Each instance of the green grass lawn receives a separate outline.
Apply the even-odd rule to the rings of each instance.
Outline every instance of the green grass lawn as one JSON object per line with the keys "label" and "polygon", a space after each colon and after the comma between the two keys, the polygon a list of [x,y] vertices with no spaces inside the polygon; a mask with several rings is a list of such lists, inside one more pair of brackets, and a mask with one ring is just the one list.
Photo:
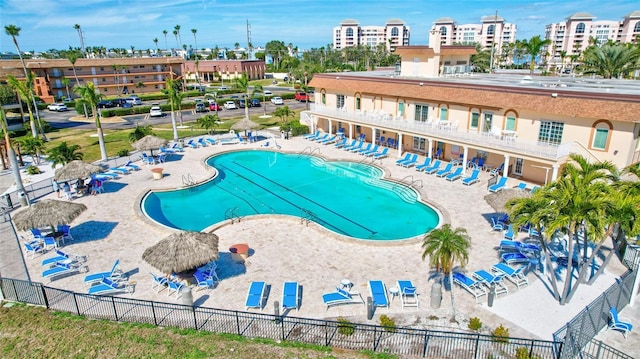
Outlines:
{"label": "green grass lawn", "polygon": [[6,358],[181,358],[356,358],[396,358],[385,353],[358,352],[293,342],[246,338],[238,335],[217,334],[189,329],[180,329],[141,324],[120,323],[103,320],[93,320],[63,312],[55,312],[38,307],[15,304],[0,308],[0,356]]}

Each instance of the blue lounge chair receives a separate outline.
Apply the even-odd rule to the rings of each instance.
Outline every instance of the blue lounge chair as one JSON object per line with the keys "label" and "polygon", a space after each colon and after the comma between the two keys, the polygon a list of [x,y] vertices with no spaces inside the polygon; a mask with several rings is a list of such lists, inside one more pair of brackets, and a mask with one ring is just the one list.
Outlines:
{"label": "blue lounge chair", "polygon": [[448,163],[445,167],[445,168],[440,170],[435,173],[437,177],[444,177],[449,174],[451,173],[453,166],[451,163]]}
{"label": "blue lounge chair", "polygon": [[113,280],[117,279],[121,277],[122,273],[118,268],[119,264],[119,258],[114,263],[111,270],[107,272],[99,272],[87,275],[84,279],[84,285],[90,285],[99,282],[104,278],[107,278]]}
{"label": "blue lounge chair", "polygon": [[527,278],[524,274],[524,269],[528,266],[522,265],[515,269],[504,263],[498,263],[493,265],[492,270],[496,272],[505,274],[505,278],[506,278],[519,288],[521,286],[530,284],[529,283]]}
{"label": "blue lounge chair", "polygon": [[61,275],[70,273],[79,272],[81,267],[77,264],[68,264],[60,262],[57,262],[55,266],[46,270],[42,272],[42,278],[49,278],[51,282],[56,277]]}
{"label": "blue lounge chair", "polygon": [[413,154],[410,158],[410,159],[406,161],[401,163],[401,166],[408,168],[412,167],[416,164],[418,159],[418,155],[417,154]]}
{"label": "blue lounge chair", "polygon": [[337,141],[338,137],[339,136],[335,135],[331,137],[322,141],[320,141],[321,144],[326,145],[331,144]]}
{"label": "blue lounge chair", "polygon": [[475,169],[470,176],[463,179],[462,182],[465,185],[470,185],[475,183],[479,181],[478,175],[479,177],[480,170],[476,169]]}
{"label": "blue lounge chair", "polygon": [[419,308],[419,301],[417,293],[417,288],[413,284],[411,280],[398,280],[397,283],[403,310],[406,307],[414,307]]}
{"label": "blue lounge chair", "polygon": [[481,283],[469,277],[462,273],[457,272],[453,273],[453,281],[463,288],[468,292],[473,295],[476,301],[481,297],[487,295],[487,291],[483,288],[482,289]]}
{"label": "blue lounge chair", "polygon": [[147,164],[151,165],[155,164],[155,162],[154,158],[147,155],[145,154],[147,153],[142,153],[141,157],[143,164]]}
{"label": "blue lounge chair", "polygon": [[286,282],[283,284],[282,299],[282,309],[285,310],[290,309],[294,309],[298,310],[299,306],[299,286],[297,282]]}
{"label": "blue lounge chair", "polygon": [[247,296],[245,304],[247,310],[250,308],[258,308],[262,311],[264,307],[265,295],[266,283],[262,281],[258,282],[252,282],[248,290]]}
{"label": "blue lounge chair", "polygon": [[[344,138],[343,138],[339,141],[337,141],[334,145],[335,148],[340,148],[346,145],[348,140],[345,136]],[[355,141],[354,142],[355,144]]]}
{"label": "blue lounge chair", "polygon": [[540,186],[533,186],[530,191],[531,194],[532,192],[532,194],[536,192],[536,191],[540,189]]}
{"label": "blue lounge chair", "polygon": [[374,154],[378,152],[379,147],[380,146],[376,144],[370,150],[360,153],[363,155],[367,157]]}
{"label": "blue lounge chair", "polygon": [[363,143],[362,141],[357,140],[355,144],[348,146],[343,147],[343,150],[348,151],[352,151],[353,149],[357,149],[356,150],[362,147]]}
{"label": "blue lounge chair", "polygon": [[194,149],[199,147],[199,143],[193,139],[190,139],[185,145],[191,148],[195,148]]}
{"label": "blue lounge chair", "polygon": [[197,143],[202,147],[207,147],[207,141],[206,143],[203,137],[199,137],[201,138],[198,138]]}
{"label": "blue lounge chair", "polygon": [[515,237],[515,234],[513,230],[513,227],[510,223],[507,228],[507,229],[503,235],[505,240],[514,241]]}
{"label": "blue lounge chair", "polygon": [[69,264],[83,261],[86,257],[78,256],[73,256],[58,250],[56,250],[56,255],[52,257],[42,260],[42,266],[50,266],[56,264],[57,262],[61,262]]}
{"label": "blue lounge chair", "polygon": [[501,273],[494,275],[485,270],[478,270],[473,273],[474,277],[483,283],[489,288],[493,286],[495,287],[496,295],[497,297],[500,294],[508,294],[508,287],[504,284],[503,279],[505,276],[505,274]]}
{"label": "blue lounge chair", "polygon": [[432,165],[424,170],[424,172],[428,174],[432,174],[438,171],[440,167],[441,163],[441,161],[440,160],[436,160]]}
{"label": "blue lounge chair", "polygon": [[216,274],[215,278],[210,274],[216,271],[210,272],[206,272],[197,268],[193,275],[195,279],[196,285],[199,289],[207,288],[211,290],[215,287],[215,284],[219,281]]}
{"label": "blue lounge chair", "polygon": [[182,294],[181,290],[184,286],[184,284],[175,280],[168,279],[166,283],[167,287],[167,296],[170,296],[175,293],[176,299],[180,298]]}
{"label": "blue lounge chair", "polygon": [[397,143],[395,139],[393,138],[387,138],[386,146],[390,148],[397,148]]}
{"label": "blue lounge chair", "polygon": [[327,305],[327,309],[332,306],[344,304],[351,304],[358,303],[365,304],[365,303],[362,297],[359,293],[352,293],[345,290],[341,288],[336,287],[336,292],[327,293],[322,296],[324,304]]}
{"label": "blue lounge chair", "polygon": [[179,145],[180,144],[176,142],[169,148],[175,152],[182,152],[185,150]]}
{"label": "blue lounge chair", "polygon": [[454,172],[449,174],[445,177],[447,181],[449,181],[453,182],[462,177],[463,168],[462,167],[458,167]]}
{"label": "blue lounge chair", "polygon": [[389,302],[386,288],[384,284],[381,280],[369,280],[368,284],[371,296],[373,300],[373,307],[389,307]]}
{"label": "blue lounge chair", "polygon": [[422,164],[418,165],[415,166],[415,170],[418,171],[423,171],[427,168],[428,168],[431,162],[431,158],[427,157]]}
{"label": "blue lounge chair", "polygon": [[522,190],[526,190],[526,183],[522,182],[521,182],[515,187]]}
{"label": "blue lounge chair", "polygon": [[400,165],[404,162],[408,161],[412,155],[411,153],[406,153],[404,158],[402,158],[398,160],[396,160],[396,165]]}
{"label": "blue lounge chair", "polygon": [[88,294],[94,295],[111,294],[119,292],[125,292],[132,293],[133,287],[124,283],[110,280],[111,279],[104,278],[101,282],[90,287],[88,291]]}
{"label": "blue lounge chair", "polygon": [[489,186],[488,190],[491,192],[498,192],[505,188],[506,186],[507,181],[507,177],[501,177],[497,183],[490,186]]}
{"label": "blue lounge chair", "polygon": [[150,273],[153,279],[151,288],[157,293],[161,291],[166,288],[166,283],[168,279],[164,277],[155,275],[156,274]]}
{"label": "blue lounge chair", "polygon": [[302,136],[302,138],[307,139],[311,139],[315,137],[318,137],[321,133],[320,129],[319,131],[318,129],[315,133],[311,134],[307,134]]}
{"label": "blue lounge chair", "polygon": [[618,317],[618,313],[616,308],[612,306],[609,311],[610,317],[610,321],[608,325],[608,329],[618,330],[618,331],[622,332],[625,339],[627,334],[632,331],[633,325],[625,318]]}
{"label": "blue lounge chair", "polygon": [[132,163],[132,161],[128,161],[128,162],[121,166],[119,167],[130,168],[128,169],[133,170],[137,171],[141,169],[140,168],[139,166]]}
{"label": "blue lounge chair", "polygon": [[497,176],[503,171],[504,167],[504,163],[503,163],[498,167],[490,170],[489,173],[492,176]]}
{"label": "blue lounge chair", "polygon": [[505,224],[496,219],[496,217],[491,217],[492,227],[493,230],[502,231],[504,231],[505,230],[504,225]]}
{"label": "blue lounge chair", "polygon": [[371,143],[367,143],[366,146],[362,147],[356,151],[352,151],[355,153],[362,154],[368,151],[372,148],[372,144]]}
{"label": "blue lounge chair", "polygon": [[324,133],[326,134],[320,136],[316,138],[315,138],[310,139],[316,142],[320,142],[325,140],[329,138],[329,134],[328,133]]}
{"label": "blue lounge chair", "polygon": [[501,256],[502,261],[503,261],[508,264],[523,263],[530,263],[530,258],[523,254],[519,252],[510,252],[508,253],[503,253]]}
{"label": "blue lounge chair", "polygon": [[129,174],[130,170],[127,168],[115,167],[111,167],[109,170],[109,172],[118,174],[122,175]]}
{"label": "blue lounge chair", "polygon": [[349,139],[345,138],[343,143],[336,143],[334,146],[337,148],[343,148],[343,149],[347,147],[355,146],[356,142],[357,142],[355,139],[350,142],[352,143],[347,143]]}
{"label": "blue lounge chair", "polygon": [[[356,146],[348,150],[351,152],[355,153],[359,151],[364,146],[365,142],[361,141],[359,141],[356,145]],[[368,145],[370,145],[369,143]]]}
{"label": "blue lounge chair", "polygon": [[23,243],[24,245],[26,254],[31,254],[31,258],[33,259],[37,253],[41,253],[40,254],[44,253],[44,246],[34,241],[32,242]]}
{"label": "blue lounge chair", "polygon": [[384,158],[388,156],[388,152],[389,148],[387,147],[386,147],[380,152],[378,152],[372,155],[372,157],[376,159],[380,159]]}
{"label": "blue lounge chair", "polygon": [[378,145],[380,145],[384,146],[385,144],[386,139],[385,136],[380,136],[377,142]]}
{"label": "blue lounge chair", "polygon": [[215,139],[208,137],[207,137],[204,139],[208,144],[213,145],[217,144],[217,141]]}

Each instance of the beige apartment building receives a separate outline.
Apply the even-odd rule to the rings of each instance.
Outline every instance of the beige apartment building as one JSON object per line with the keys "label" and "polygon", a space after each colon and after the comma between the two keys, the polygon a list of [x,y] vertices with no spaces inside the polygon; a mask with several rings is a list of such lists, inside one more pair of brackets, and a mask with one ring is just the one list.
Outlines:
{"label": "beige apartment building", "polygon": [[[313,128],[336,134],[341,129],[350,140],[363,134],[367,142],[379,142],[381,137],[393,139],[392,156],[401,157],[408,151],[432,158],[437,156],[443,160],[462,159],[464,163],[474,158],[483,158],[485,171],[503,167],[502,175],[543,185],[557,178],[563,165],[573,153],[583,155],[591,161],[610,161],[620,168],[640,161],[640,90],[635,83],[624,80],[595,80],[545,77],[535,78],[519,75],[476,74],[446,77],[442,75],[443,64],[467,61],[474,51],[468,47],[447,46],[433,40],[431,47],[419,46],[399,47],[396,51],[402,59],[399,71],[388,71],[316,74],[310,84],[316,91],[315,101],[310,110],[301,114],[301,121]],[[431,31],[431,38],[442,36],[438,31]]]}
{"label": "beige apartment building", "polygon": [[567,17],[565,21],[546,25],[544,38],[550,40],[551,44],[542,52],[550,55],[547,59],[550,66],[558,67],[562,62],[561,52],[566,52],[565,63],[569,60],[569,56],[574,55],[580,55],[590,44],[589,42],[592,37],[598,43],[603,43],[609,40],[620,43],[631,43],[636,42],[640,33],[640,11],[633,11],[622,18],[622,21],[614,20],[595,20],[597,17],[585,12],[578,12]]}
{"label": "beige apartment building", "polygon": [[250,80],[263,79],[266,69],[265,60],[220,60],[200,60],[196,65],[196,61],[186,61],[183,65],[183,72],[187,81],[196,82],[198,75],[201,82],[207,83],[220,80],[225,81],[231,81],[239,77],[245,72]]}
{"label": "beige apartment building", "polygon": [[397,46],[408,46],[410,41],[410,28],[401,19],[391,19],[386,22],[384,26],[361,26],[357,20],[351,19],[345,19],[339,26],[333,28],[333,48],[339,50],[348,47],[354,47],[360,45],[365,45],[374,48],[379,44],[384,44],[389,51],[393,51]]}
{"label": "beige apartment building", "polygon": [[495,50],[496,54],[500,53],[504,45],[510,43],[515,43],[517,30],[517,24],[507,23],[505,19],[497,15],[483,16],[479,24],[457,24],[454,19],[447,17],[436,19],[433,23],[431,30],[440,30],[439,40],[441,45],[446,45],[463,44],[467,45],[479,43],[484,48],[491,48],[495,43]]}

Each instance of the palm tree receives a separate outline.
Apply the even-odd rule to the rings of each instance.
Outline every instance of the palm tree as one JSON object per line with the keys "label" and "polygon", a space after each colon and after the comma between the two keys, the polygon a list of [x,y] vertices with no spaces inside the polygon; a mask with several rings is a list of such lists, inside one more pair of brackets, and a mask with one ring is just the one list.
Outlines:
{"label": "palm tree", "polygon": [[71,100],[71,97],[69,89],[70,81],[68,78],[64,77],[60,80],[64,87],[65,85],[67,95],[67,99]]}
{"label": "palm tree", "polygon": [[262,85],[257,83],[257,84],[254,85],[254,90],[252,94],[252,97],[258,94],[261,94],[263,98],[263,116],[266,116],[266,98],[264,93],[264,89]]}
{"label": "palm tree", "polygon": [[178,32],[177,30],[173,30],[173,33],[176,40],[176,49],[177,49],[181,48],[179,46],[178,36]]}
{"label": "palm tree", "polygon": [[450,224],[446,224],[439,228],[435,229],[425,235],[422,245],[424,249],[422,256],[423,261],[428,255],[430,264],[438,272],[442,271],[444,276],[448,278],[450,288],[453,313],[454,319],[456,315],[453,288],[453,269],[457,261],[462,268],[467,264],[469,257],[469,252],[471,245],[470,239],[465,229],[461,228],[452,229]]}
{"label": "palm tree", "polygon": [[81,50],[84,54],[85,52],[84,40],[83,38],[81,26],[79,24],[75,24],[74,27],[74,28],[78,33],[80,40]]}
{"label": "palm tree", "polygon": [[[31,101],[32,91],[30,91],[30,85],[31,81],[21,81],[17,80],[14,76],[8,74],[7,78],[7,82],[16,93],[22,101],[26,104],[29,115],[31,131],[34,138],[38,138],[38,133],[31,105],[30,106]],[[31,78],[31,76],[28,77]]]}
{"label": "palm tree", "polygon": [[[8,127],[4,110],[3,103],[0,106],[0,125],[4,134],[5,145],[7,150],[7,156],[9,159],[12,170],[13,175],[16,183],[16,189],[18,193],[25,193],[24,186],[21,177],[20,170],[13,145],[11,144]],[[27,201],[27,205],[29,205],[29,201]]]}
{"label": "palm tree", "polygon": [[24,137],[20,142],[20,146],[23,152],[30,155],[32,159],[35,164],[40,164],[40,155],[44,153],[45,149],[45,143],[42,139],[31,137]]}
{"label": "palm tree", "polygon": [[563,51],[565,50],[559,52],[559,53],[561,60],[561,76],[564,72],[565,64],[565,60],[567,56],[567,51]]}
{"label": "palm tree", "polygon": [[158,43],[158,39],[156,38],[154,38],[153,41],[155,45],[156,49],[156,53],[157,55],[159,54]]}
{"label": "palm tree", "polygon": [[219,118],[216,112],[213,114],[208,114],[204,116],[197,119],[197,122],[200,127],[205,129],[207,130],[209,134],[211,134],[211,130],[216,128],[219,122]]}
{"label": "palm tree", "polygon": [[540,55],[542,48],[552,43],[550,39],[541,40],[543,39],[539,35],[537,35],[528,40],[525,39],[521,42],[522,46],[527,54],[531,56],[530,63],[530,73],[533,74],[535,66],[536,57]]}
{"label": "palm tree", "polygon": [[83,154],[79,152],[80,146],[75,144],[69,146],[66,141],[62,141],[58,146],[54,147],[47,151],[49,161],[50,161],[53,169],[59,164],[64,165],[74,160],[80,160],[83,158]]}
{"label": "palm tree", "polygon": [[285,106],[281,107],[279,107],[275,110],[273,114],[276,116],[280,117],[282,122],[285,123],[288,118],[293,116],[294,114],[286,104]]}
{"label": "palm tree", "polygon": [[178,84],[176,80],[168,78],[166,81],[166,88],[168,97],[168,101],[171,107],[171,115],[173,134],[173,140],[176,141],[178,140],[178,135],[176,122],[175,115],[175,109],[181,106],[181,97],[179,93]]}
{"label": "palm tree", "polygon": [[108,159],[100,118],[100,113],[97,107],[98,102],[101,100],[101,96],[94,86],[93,82],[87,82],[84,86],[75,86],[74,91],[79,97],[76,101],[76,103],[88,106],[93,114],[95,121],[101,154],[101,158],[104,162]]}
{"label": "palm tree", "polygon": [[249,100],[249,96],[248,92],[249,88],[249,82],[248,77],[246,72],[243,72],[241,76],[241,77],[236,79],[236,86],[238,87],[239,91],[240,92],[244,94],[243,96],[245,101],[245,119],[249,121],[249,108],[248,104]]}
{"label": "palm tree", "polygon": [[197,36],[196,38],[197,29],[193,28],[195,29],[191,29],[191,31],[194,37],[194,46],[195,44],[194,51],[194,57],[196,61],[198,60],[197,55]]}
{"label": "palm tree", "polygon": [[586,49],[583,55],[583,63],[582,72],[588,74],[597,74],[607,79],[620,77],[631,72],[639,67],[638,61],[640,58],[640,49],[626,46],[622,44],[611,43],[607,43],[601,46],[592,46]]}
{"label": "palm tree", "polygon": [[181,47],[181,43],[180,30],[181,26],[180,25],[176,25],[174,28],[174,35],[176,35],[176,37],[178,44],[177,48],[179,49]]}
{"label": "palm tree", "polygon": [[168,31],[167,30],[163,30],[162,32],[164,36],[165,40],[165,51],[169,50],[168,49],[167,38]]}
{"label": "palm tree", "polygon": [[[19,58],[21,62],[25,76],[25,80],[29,81],[30,74],[26,67],[24,59],[22,56],[17,39],[19,35],[21,28],[14,25],[6,25],[5,28],[5,33],[10,36],[11,36],[18,53]],[[30,94],[29,96],[32,100],[32,102],[36,116],[37,121],[40,122],[39,112],[37,106],[33,93],[33,89],[30,85],[29,90]],[[45,141],[47,140],[43,132],[43,138]]]}
{"label": "palm tree", "polygon": [[152,129],[151,125],[141,126],[137,125],[134,131],[129,134],[129,141],[133,143],[134,142],[141,139],[146,136],[149,135],[153,135]]}
{"label": "palm tree", "polygon": [[[69,51],[66,55],[67,58],[71,64],[74,75],[76,82],[76,86],[80,86],[79,78],[78,78],[76,70],[75,64],[78,58],[79,57],[77,52],[73,51]],[[85,114],[85,118],[88,118],[88,111],[86,105],[87,104],[83,104],[84,114]]]}

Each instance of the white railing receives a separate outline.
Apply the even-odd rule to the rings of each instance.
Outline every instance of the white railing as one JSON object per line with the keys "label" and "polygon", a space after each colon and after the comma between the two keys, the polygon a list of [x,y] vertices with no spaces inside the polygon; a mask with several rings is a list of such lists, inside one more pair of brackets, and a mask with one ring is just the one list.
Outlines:
{"label": "white railing", "polygon": [[574,146],[572,142],[559,145],[554,145],[533,141],[514,138],[509,138],[491,133],[471,131],[438,126],[437,120],[432,123],[415,121],[378,112],[371,112],[349,111],[343,109],[333,108],[317,104],[311,104],[310,113],[317,116],[328,116],[335,120],[366,125],[380,129],[401,132],[406,135],[421,137],[426,137],[436,140],[460,145],[481,146],[486,148],[497,149],[516,155],[526,155],[554,161],[567,156],[572,152]]}

